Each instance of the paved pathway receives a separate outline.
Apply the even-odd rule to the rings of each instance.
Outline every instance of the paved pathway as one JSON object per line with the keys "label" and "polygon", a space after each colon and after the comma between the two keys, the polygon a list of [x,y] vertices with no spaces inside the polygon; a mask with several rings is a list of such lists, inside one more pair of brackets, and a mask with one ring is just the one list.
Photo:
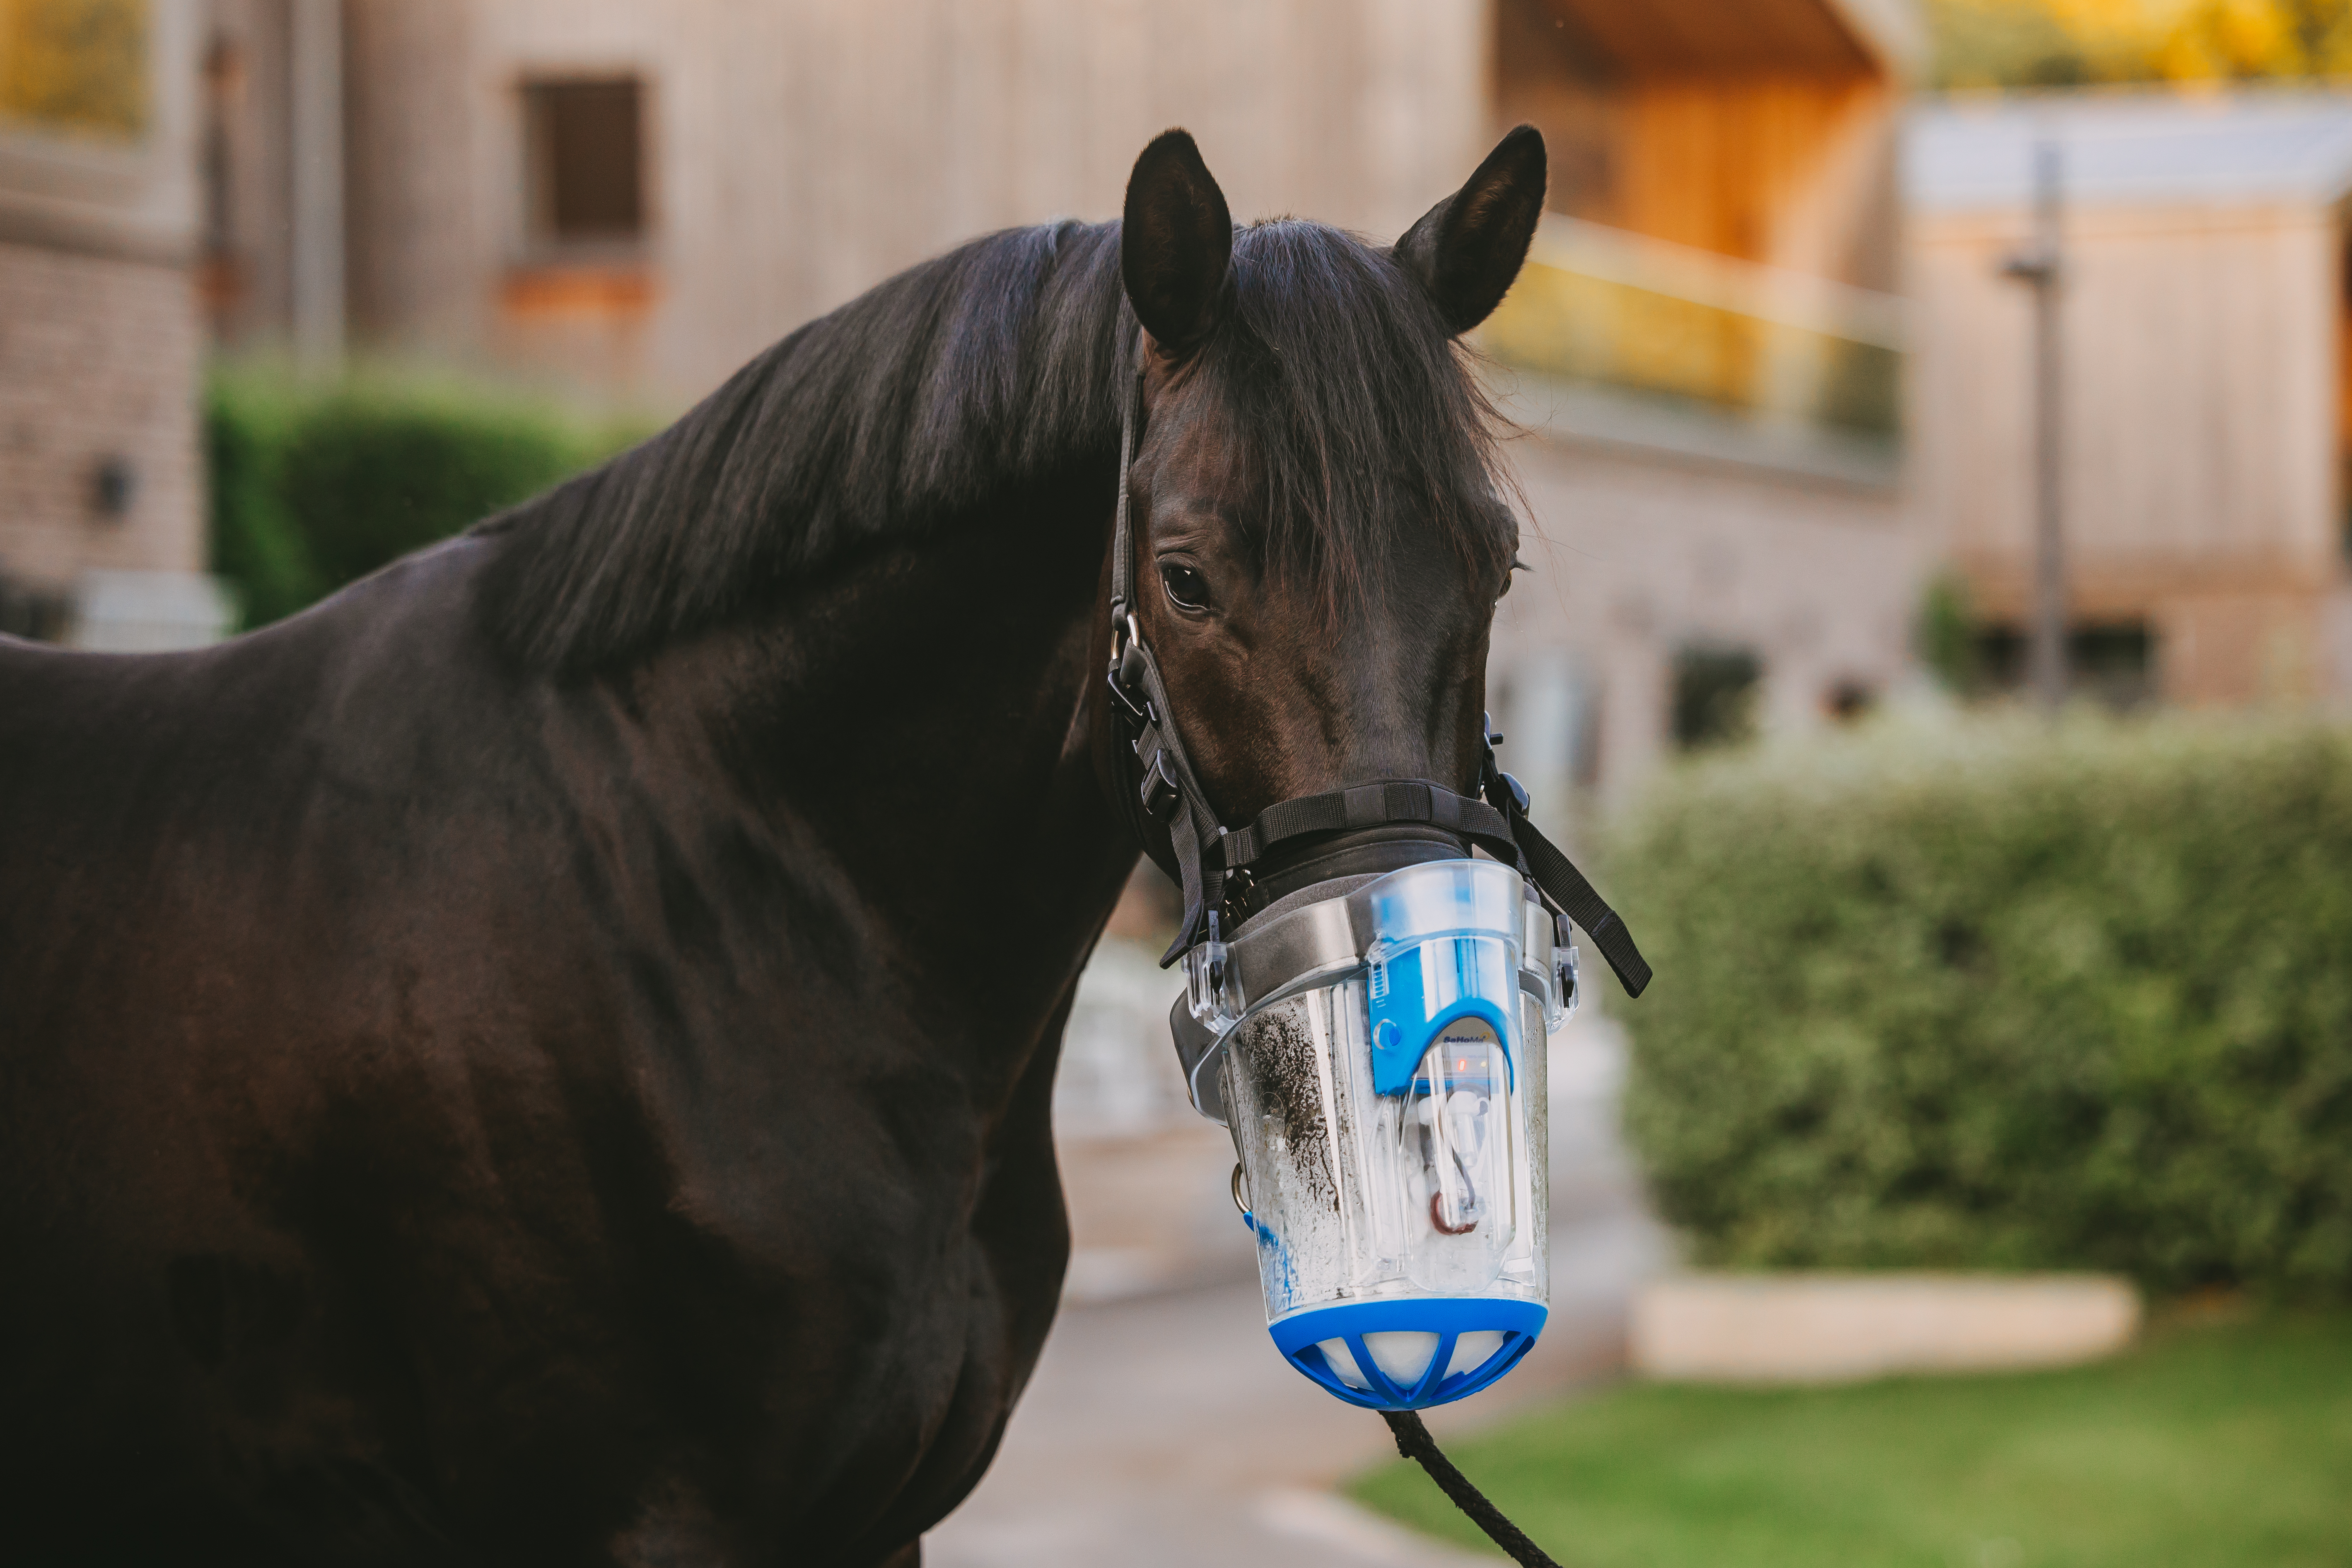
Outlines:
{"label": "paved pathway", "polygon": [[[1216,1283],[1066,1307],[992,1469],[967,1502],[925,1541],[926,1568],[1370,1568],[1494,1563],[1427,1542],[1353,1507],[1329,1490],[1340,1479],[1395,1451],[1379,1416],[1341,1405],[1283,1364],[1266,1335],[1256,1282],[1230,1277]],[[1622,1364],[1625,1307],[1632,1285],[1660,1264],[1663,1240],[1639,1207],[1607,1135],[1615,1085],[1613,1037],[1555,1042],[1553,1314],[1535,1352],[1494,1390],[1431,1414],[1431,1427],[1443,1437],[1612,1373]],[[1247,1268],[1247,1242],[1234,1225],[1234,1252]]]}

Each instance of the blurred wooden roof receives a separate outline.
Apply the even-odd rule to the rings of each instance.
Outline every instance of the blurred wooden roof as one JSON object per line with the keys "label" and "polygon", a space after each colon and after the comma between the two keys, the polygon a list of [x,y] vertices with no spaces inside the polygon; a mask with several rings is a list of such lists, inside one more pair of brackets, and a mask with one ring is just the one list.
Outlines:
{"label": "blurred wooden roof", "polygon": [[1592,49],[1627,75],[1642,77],[1781,74],[1822,75],[1875,74],[1897,68],[1916,47],[1916,19],[1902,0],[1541,0],[1545,5]]}

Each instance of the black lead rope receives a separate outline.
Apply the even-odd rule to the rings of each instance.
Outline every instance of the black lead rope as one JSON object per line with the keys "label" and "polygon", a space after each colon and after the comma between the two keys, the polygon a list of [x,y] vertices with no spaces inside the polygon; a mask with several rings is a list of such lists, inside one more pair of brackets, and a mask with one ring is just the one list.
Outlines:
{"label": "black lead rope", "polygon": [[1523,1568],[1561,1568],[1559,1564],[1486,1499],[1438,1448],[1416,1411],[1382,1412],[1402,1456],[1419,1463],[1451,1501]]}

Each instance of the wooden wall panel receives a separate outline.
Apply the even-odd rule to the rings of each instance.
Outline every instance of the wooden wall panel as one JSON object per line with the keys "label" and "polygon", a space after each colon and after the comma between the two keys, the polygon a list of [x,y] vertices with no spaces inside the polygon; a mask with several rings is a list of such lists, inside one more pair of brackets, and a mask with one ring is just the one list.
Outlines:
{"label": "wooden wall panel", "polygon": [[[2314,599],[2341,581],[2340,241],[2334,215],[2320,207],[2084,211],[2068,222],[2063,314],[2063,516],[2074,610],[2083,619],[2148,619],[2169,642],[2162,655],[2166,690],[2185,700],[2248,700],[2299,690],[2316,665]],[[1917,221],[1911,250],[1917,336],[1913,403],[1917,490],[1927,525],[1969,577],[1983,608],[1997,618],[2020,618],[2029,599],[2033,425],[2029,296],[1998,275],[2000,261],[2025,237],[2023,214],[1944,216]],[[2288,641],[2259,656],[2232,640],[2256,603],[2274,605]]]}
{"label": "wooden wall panel", "polygon": [[1660,238],[1885,290],[1895,281],[1886,235],[1894,226],[1890,91],[1876,80],[1769,78],[1732,83],[1675,82],[1633,87],[1621,95],[1620,171],[1605,221]]}
{"label": "wooden wall panel", "polygon": [[[373,334],[681,395],[698,392],[791,327],[964,237],[1019,223],[1116,215],[1132,159],[1152,134],[1173,123],[1192,128],[1240,218],[1298,212],[1391,237],[1465,178],[1487,144],[1488,0],[1197,0],[1179,7],[1131,0],[812,0],[751,6],[727,0],[461,0],[464,27],[428,26],[453,0],[353,0],[353,75],[373,78],[354,106],[354,139],[371,145],[367,324]],[[499,280],[521,250],[518,86],[527,74],[634,71],[646,81],[652,211],[648,302],[635,319],[499,319]],[[428,223],[399,192],[437,189]]]}

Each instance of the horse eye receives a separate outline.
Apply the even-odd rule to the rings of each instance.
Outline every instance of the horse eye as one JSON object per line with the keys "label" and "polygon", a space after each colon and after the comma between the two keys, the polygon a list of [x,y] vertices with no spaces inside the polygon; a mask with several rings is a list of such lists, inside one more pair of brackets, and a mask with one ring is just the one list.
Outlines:
{"label": "horse eye", "polygon": [[1515,554],[1506,573],[1500,588],[1496,595],[1498,600],[1509,593],[1515,577],[1519,573],[1532,570],[1526,562]]}
{"label": "horse eye", "polygon": [[1161,565],[1160,572],[1164,588],[1170,600],[1181,609],[1197,611],[1207,608],[1209,596],[1208,585],[1203,574],[1192,566],[1171,563]]}

